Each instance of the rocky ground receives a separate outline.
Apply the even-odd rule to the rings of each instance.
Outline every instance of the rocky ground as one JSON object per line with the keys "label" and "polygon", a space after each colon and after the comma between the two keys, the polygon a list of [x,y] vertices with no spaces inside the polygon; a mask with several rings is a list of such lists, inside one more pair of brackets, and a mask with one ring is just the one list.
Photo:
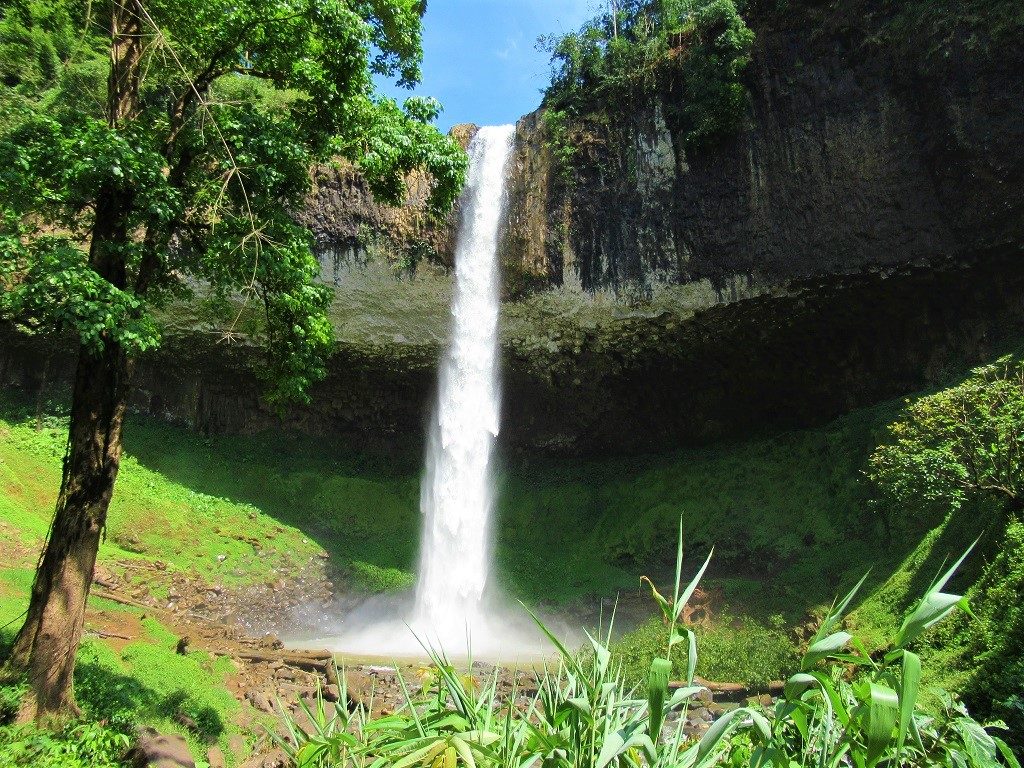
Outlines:
{"label": "rocky ground", "polygon": [[[272,631],[283,616],[291,615],[297,606],[313,603],[326,607],[336,605],[321,563],[311,563],[307,569],[266,584],[229,589],[162,568],[160,564],[122,563],[96,569],[93,595],[144,610],[143,615],[113,610],[89,610],[86,633],[103,639],[118,650],[142,634],[142,618],[152,615],[179,637],[178,653],[202,650],[214,656],[228,656],[236,671],[226,680],[226,687],[243,706],[238,724],[243,731],[259,731],[268,719],[279,717],[282,706],[302,725],[308,725],[301,703],[315,709],[318,689],[328,702],[339,702],[344,687],[350,707],[359,702],[375,716],[388,714],[400,708],[405,699],[402,684],[415,694],[430,678],[427,666],[414,662],[397,665],[346,662],[335,658],[331,651],[288,650]],[[688,712],[684,728],[693,735],[701,734],[718,716],[758,693],[739,685],[707,683],[709,688]],[[512,699],[517,707],[527,708],[537,691],[537,672],[527,667],[500,667],[475,661],[470,674],[478,681],[488,680],[497,672],[497,691],[502,704]],[[286,765],[285,756],[268,735],[257,743],[256,754],[242,768],[281,768]],[[688,615],[695,622],[709,617],[714,596],[702,592]],[[170,747],[154,734],[141,734],[138,749],[164,750]],[[212,768],[225,765],[222,753],[214,746],[206,757]],[[641,596],[627,596],[620,608],[628,616]],[[670,717],[664,728],[674,731],[679,721]],[[758,697],[770,702],[770,693]]]}

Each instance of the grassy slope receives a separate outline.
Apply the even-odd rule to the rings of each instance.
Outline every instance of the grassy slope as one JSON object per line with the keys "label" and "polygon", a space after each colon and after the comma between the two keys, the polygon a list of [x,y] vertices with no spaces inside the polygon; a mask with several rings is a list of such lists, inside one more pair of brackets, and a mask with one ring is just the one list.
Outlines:
{"label": "grassy slope", "polygon": [[[768,632],[777,613],[794,623],[862,573],[869,563],[893,561],[889,547],[870,537],[875,528],[865,513],[858,469],[897,406],[890,404],[845,418],[823,428],[666,455],[505,467],[499,477],[498,576],[508,592],[531,603],[559,604],[584,596],[637,590],[639,573],[662,576],[672,563],[678,522],[682,517],[691,564],[713,544],[717,552],[711,582],[733,615],[745,615],[747,631],[722,630],[706,643],[718,642],[720,663],[702,666],[702,673],[718,677],[759,677],[786,655],[752,653],[758,637],[774,644],[780,634]],[[278,435],[207,438],[152,421],[134,419],[127,430],[126,455],[110,515],[108,537],[99,553],[103,563],[147,557],[220,583],[267,581],[272,568],[296,568],[323,549],[351,583],[370,590],[409,585],[417,553],[420,456],[379,459],[355,455],[328,441]],[[0,561],[0,625],[14,617],[29,586],[34,552],[47,525],[59,479],[61,419],[48,418],[37,432],[34,418],[8,404],[0,427],[5,437],[0,443],[0,539],[18,537],[24,554],[17,565]],[[251,540],[261,542],[262,557],[256,555]]]}
{"label": "grassy slope", "polygon": [[[703,638],[708,649],[701,672],[711,677],[761,679],[781,673],[791,649],[779,647],[778,616],[789,625],[798,624],[871,568],[872,573],[854,621],[871,642],[882,643],[905,606],[915,598],[946,556],[962,550],[989,516],[968,513],[931,532],[888,532],[869,510],[861,468],[901,404],[892,402],[846,416],[821,428],[657,456],[505,466],[499,477],[498,576],[508,592],[531,603],[562,603],[582,596],[636,589],[640,572],[663,578],[673,558],[677,525],[682,518],[691,568],[712,544],[717,552],[708,585],[720,598],[725,612]],[[327,440],[278,435],[207,438],[152,421],[134,419],[126,435],[126,455],[101,561],[149,557],[220,583],[265,581],[273,568],[296,568],[323,550],[351,584],[371,590],[408,586],[416,558],[420,457],[374,458],[356,455]],[[0,542],[18,540],[23,551],[18,563],[0,562],[0,625],[16,616],[30,581],[32,556],[48,522],[58,481],[62,433],[60,419],[46,419],[41,432],[27,415],[8,405],[0,424]],[[638,639],[641,656],[657,643],[658,628],[652,624]]]}
{"label": "grassy slope", "polygon": [[[800,613],[812,602],[825,600],[875,558],[892,553],[872,543],[873,524],[865,514],[858,472],[879,431],[895,411],[892,404],[858,413],[821,429],[658,456],[506,467],[499,476],[497,547],[500,579],[511,593],[531,602],[561,603],[587,594],[613,594],[618,587],[635,587],[638,573],[662,570],[673,557],[678,519],[683,518],[688,550],[700,553],[715,545],[720,586],[734,602],[757,596],[755,585],[769,577],[775,586],[766,609]],[[322,550],[358,586],[375,589],[408,584],[415,564],[419,519],[419,456],[382,459],[356,455],[326,440],[277,435],[207,438],[151,421],[136,419],[128,427],[125,458],[100,557],[105,562],[146,557],[224,584],[263,580],[272,568],[296,568]],[[0,534],[33,549],[45,532],[57,489],[63,432],[60,419],[48,419],[37,433],[33,419],[8,406],[0,424],[4,438],[0,445]],[[820,577],[809,595],[806,576]],[[848,568],[833,568],[837,560],[850,563]],[[252,540],[263,544],[258,557]]]}

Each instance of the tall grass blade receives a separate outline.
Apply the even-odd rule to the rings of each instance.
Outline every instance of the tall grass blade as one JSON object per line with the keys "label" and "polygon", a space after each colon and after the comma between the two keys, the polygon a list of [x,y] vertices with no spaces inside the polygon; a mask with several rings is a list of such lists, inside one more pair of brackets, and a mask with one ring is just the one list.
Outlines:
{"label": "tall grass blade", "polygon": [[980,540],[976,539],[953,565],[941,576],[932,583],[915,609],[905,619],[896,637],[895,644],[896,648],[903,648],[932,626],[943,619],[958,606],[969,613],[969,606],[963,596],[945,593],[941,591]]}
{"label": "tall grass blade", "polygon": [[832,655],[847,646],[852,638],[850,634],[844,631],[840,631],[811,643],[801,662],[801,670],[806,671],[812,668],[818,661]]}
{"label": "tall grass blade", "polygon": [[694,577],[690,582],[682,594],[677,597],[675,603],[673,620],[677,621],[683,609],[692,596],[705,572],[706,571],[714,553],[714,548],[712,547],[705,561]]}
{"label": "tall grass blade", "polygon": [[723,715],[710,726],[697,744],[696,764],[701,765],[706,758],[715,750],[723,739],[742,719],[750,714],[750,710],[746,708],[739,708]]}
{"label": "tall grass blade", "polygon": [[812,644],[820,640],[830,634],[838,622],[842,617],[850,604],[865,582],[870,572],[867,572],[847,594],[844,598],[834,605],[826,615],[816,633],[811,641]]}

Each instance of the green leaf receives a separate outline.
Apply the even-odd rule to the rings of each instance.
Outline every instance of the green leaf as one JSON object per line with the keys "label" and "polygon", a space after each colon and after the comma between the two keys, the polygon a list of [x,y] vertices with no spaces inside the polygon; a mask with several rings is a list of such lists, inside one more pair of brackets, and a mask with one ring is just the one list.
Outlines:
{"label": "green leaf", "polygon": [[801,662],[801,670],[805,671],[810,669],[819,661],[846,647],[852,638],[850,634],[844,631],[840,631],[814,642],[810,645]]}
{"label": "green leaf", "polygon": [[742,718],[749,714],[750,710],[746,708],[740,708],[724,714],[712,724],[699,741],[697,746],[696,763],[701,764],[717,747],[722,740]]}
{"label": "green leaf", "polygon": [[674,610],[673,620],[677,621],[683,609],[696,589],[701,579],[706,571],[713,556],[714,548],[712,548],[703,564],[680,596],[676,600]]}
{"label": "green leaf", "polygon": [[941,576],[932,583],[917,606],[905,619],[894,642],[895,647],[900,648],[904,647],[926,630],[943,619],[958,606],[965,610],[969,610],[966,599],[961,596],[941,592],[942,589],[978,543],[977,538],[953,565]]}
{"label": "green leaf", "polygon": [[648,700],[649,734],[654,743],[660,741],[661,729],[664,717],[664,708],[672,665],[668,659],[660,658],[654,658],[651,664],[648,683]]}
{"label": "green leaf", "polygon": [[913,721],[913,717],[919,690],[922,669],[920,657],[909,651],[903,651],[901,686],[899,698],[900,704],[900,712],[899,731],[896,752],[896,763],[898,764],[907,736],[911,731]]}
{"label": "green leaf", "polygon": [[865,731],[867,750],[866,765],[870,768],[879,761],[893,740],[893,733],[899,713],[899,702],[897,693],[893,689],[875,682],[868,682],[868,700],[866,704]]}

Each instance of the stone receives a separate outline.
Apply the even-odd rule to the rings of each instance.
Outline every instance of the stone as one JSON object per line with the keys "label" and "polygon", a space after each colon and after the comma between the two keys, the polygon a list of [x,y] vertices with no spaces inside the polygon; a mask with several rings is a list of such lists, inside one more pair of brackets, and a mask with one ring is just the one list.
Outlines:
{"label": "stone", "polygon": [[276,749],[271,752],[265,754],[252,757],[241,764],[240,768],[287,768],[290,764],[286,754],[280,749]]}
{"label": "stone", "polygon": [[325,700],[329,702],[338,702],[340,699],[340,690],[338,685],[332,684],[322,687],[322,695]]}
{"label": "stone", "polygon": [[247,700],[257,709],[266,713],[274,713],[274,708],[268,696],[262,691],[258,689],[250,689],[245,692],[244,697]]}
{"label": "stone", "polygon": [[183,737],[176,735],[164,735],[149,727],[144,727],[139,729],[136,743],[126,755],[126,762],[134,768],[195,768],[195,762]]}
{"label": "stone", "polygon": [[213,746],[209,748],[207,755],[207,761],[209,764],[209,768],[226,768],[227,765],[224,754],[220,748],[216,746]]}

